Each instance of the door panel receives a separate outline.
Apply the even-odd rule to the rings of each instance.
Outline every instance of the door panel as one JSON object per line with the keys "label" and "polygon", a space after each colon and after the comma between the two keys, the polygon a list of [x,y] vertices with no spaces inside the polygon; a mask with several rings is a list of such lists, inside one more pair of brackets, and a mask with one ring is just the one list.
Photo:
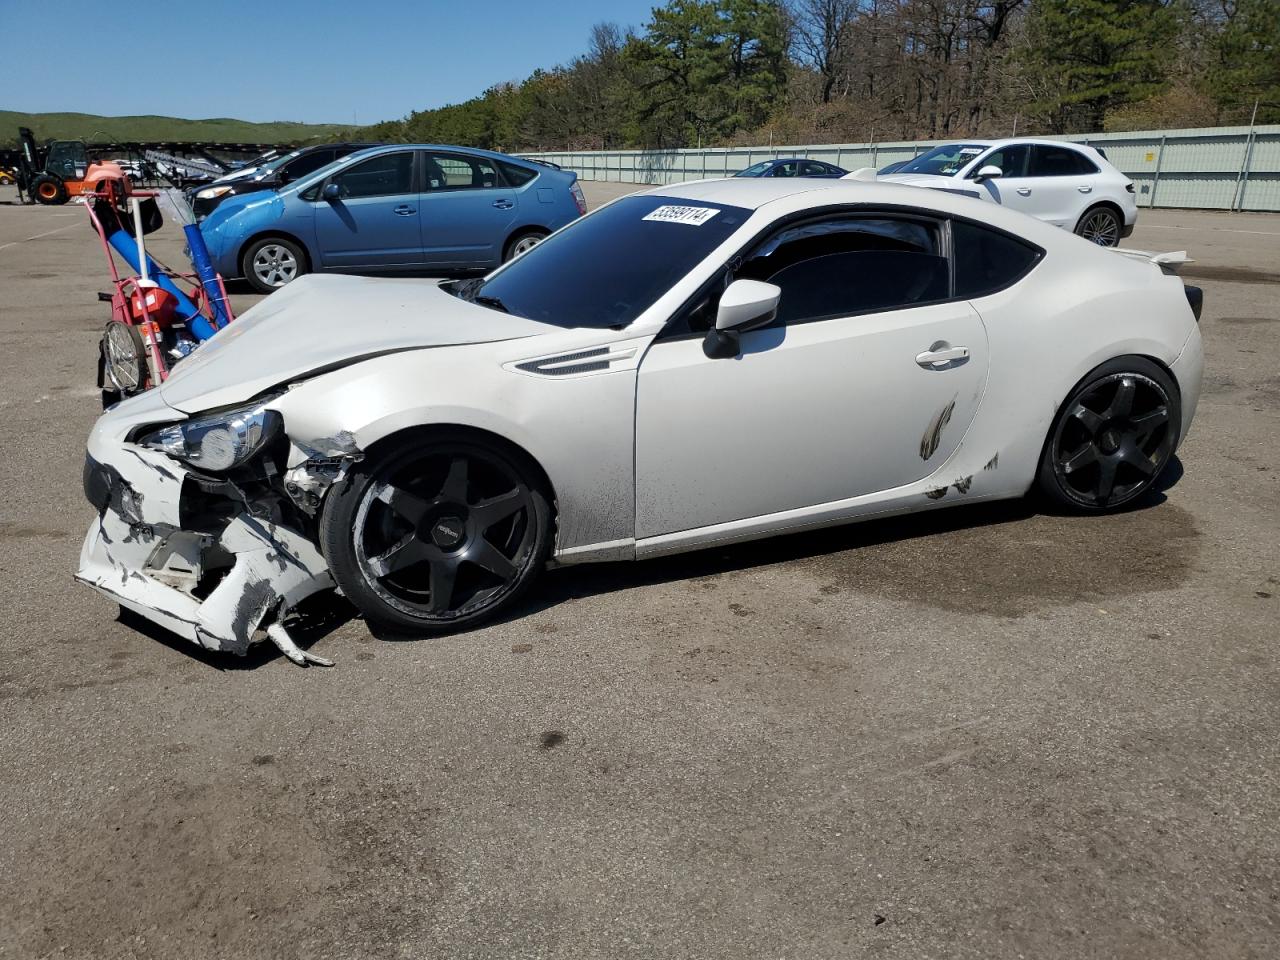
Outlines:
{"label": "door panel", "polygon": [[[956,302],[753,331],[742,335],[742,355],[735,359],[707,359],[698,337],[655,342],[642,361],[637,391],[637,539],[857,497],[914,482],[932,474],[954,451],[975,413],[985,385],[988,363],[986,334],[979,315],[965,302]],[[967,359],[918,363],[919,355],[966,346]]]}
{"label": "door panel", "polygon": [[339,186],[343,196],[333,200],[318,199],[315,203],[315,228],[321,268],[327,270],[391,268],[402,269],[422,266],[419,202],[413,179],[413,152],[380,155],[337,172],[328,182]]}
{"label": "door panel", "polygon": [[424,154],[424,184],[420,195],[421,219],[421,240],[425,261],[432,266],[465,267],[489,267],[501,261],[505,240],[516,223],[518,212],[516,192],[505,185],[495,168],[486,158],[460,154],[437,154]]}

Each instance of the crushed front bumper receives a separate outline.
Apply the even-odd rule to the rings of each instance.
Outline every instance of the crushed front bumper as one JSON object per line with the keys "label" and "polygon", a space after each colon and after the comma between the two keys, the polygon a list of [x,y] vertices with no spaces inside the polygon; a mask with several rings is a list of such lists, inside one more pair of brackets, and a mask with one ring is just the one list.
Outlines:
{"label": "crushed front bumper", "polygon": [[280,624],[287,612],[305,597],[333,586],[326,562],[314,544],[300,532],[254,515],[254,505],[248,500],[221,526],[185,524],[191,498],[199,496],[200,479],[160,452],[125,442],[107,446],[91,444],[84,475],[85,493],[100,515],[89,526],[76,578],[113,599],[130,610],[207,649],[244,655],[260,629],[274,630],[270,638],[285,650],[287,639]]}

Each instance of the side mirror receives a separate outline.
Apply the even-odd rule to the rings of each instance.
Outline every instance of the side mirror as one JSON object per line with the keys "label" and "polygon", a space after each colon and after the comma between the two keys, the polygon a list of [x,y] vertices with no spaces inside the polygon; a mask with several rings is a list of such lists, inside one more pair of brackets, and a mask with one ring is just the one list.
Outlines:
{"label": "side mirror", "polygon": [[776,318],[781,292],[779,286],[754,280],[736,280],[721,295],[714,329],[708,332],[703,345],[705,354],[711,359],[736,357],[740,351],[740,333],[766,326]]}
{"label": "side mirror", "polygon": [[988,164],[980,169],[975,176],[975,181],[980,182],[989,179],[1002,177],[1003,173],[1001,168],[992,164]]}
{"label": "side mirror", "polygon": [[333,201],[341,199],[341,189],[339,185],[331,182],[325,185],[322,191],[322,197],[327,201]]}

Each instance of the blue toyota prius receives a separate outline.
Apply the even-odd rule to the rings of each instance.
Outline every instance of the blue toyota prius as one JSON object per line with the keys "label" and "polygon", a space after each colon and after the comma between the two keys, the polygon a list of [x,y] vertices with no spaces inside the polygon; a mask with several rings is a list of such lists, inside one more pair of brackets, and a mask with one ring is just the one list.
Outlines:
{"label": "blue toyota prius", "polygon": [[281,188],[227,198],[199,225],[217,271],[225,278],[244,278],[259,292],[270,292],[306,272],[399,273],[488,270],[534,246],[539,240],[585,213],[586,203],[575,174],[490,151],[439,145],[394,145],[361,150]]}

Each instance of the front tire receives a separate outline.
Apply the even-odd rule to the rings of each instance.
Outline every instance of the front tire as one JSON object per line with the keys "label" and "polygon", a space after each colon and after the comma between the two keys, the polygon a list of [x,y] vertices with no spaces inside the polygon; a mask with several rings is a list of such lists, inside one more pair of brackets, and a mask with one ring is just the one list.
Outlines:
{"label": "front tire", "polygon": [[58,177],[48,174],[41,174],[35,178],[32,184],[32,192],[38,203],[46,205],[58,205],[65,204],[69,198],[66,186]]}
{"label": "front tire", "polygon": [[1123,221],[1119,213],[1107,206],[1096,206],[1087,210],[1081,217],[1074,232],[1083,238],[1100,246],[1115,247],[1119,245],[1123,228]]}
{"label": "front tire", "polygon": [[1118,510],[1140,498],[1154,487],[1173,457],[1181,428],[1180,396],[1175,383],[1161,367],[1142,357],[1122,357],[1100,365],[1080,382],[1060,408],[1042,455],[1038,476],[1038,488],[1055,504],[1077,512],[1100,513]]}
{"label": "front tire", "polygon": [[339,588],[371,622],[400,633],[434,635],[472,627],[490,619],[516,601],[542,570],[552,545],[552,512],[549,498],[527,458],[492,443],[461,436],[407,439],[383,455],[362,464],[327,498],[320,525],[321,546]]}
{"label": "front tire", "polygon": [[282,287],[307,272],[307,261],[304,251],[296,242],[279,237],[266,237],[253,242],[245,251],[242,258],[242,273],[252,288],[259,293],[268,294]]}

